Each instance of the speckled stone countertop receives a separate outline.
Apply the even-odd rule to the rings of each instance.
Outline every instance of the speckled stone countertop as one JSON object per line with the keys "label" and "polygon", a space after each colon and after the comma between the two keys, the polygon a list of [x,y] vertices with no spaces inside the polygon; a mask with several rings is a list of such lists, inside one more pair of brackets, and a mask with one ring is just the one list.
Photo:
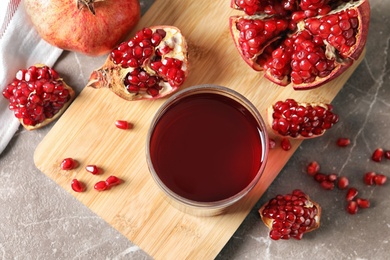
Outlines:
{"label": "speckled stone countertop", "polygon": [[[378,146],[390,150],[390,57],[389,53],[390,35],[390,2],[386,0],[371,0],[371,22],[366,57],[332,103],[340,117],[340,122],[322,138],[304,141],[275,180],[216,258],[219,259],[388,259],[390,254],[390,182],[383,186],[366,186],[362,180],[363,174],[368,171],[380,172],[390,177],[390,159],[375,164],[369,157]],[[34,165],[33,158],[34,149],[52,127],[49,126],[31,133],[20,128],[6,149],[0,156],[0,259],[152,259],[148,255],[39,171]],[[324,208],[320,230],[306,234],[302,241],[292,240],[274,241],[269,238],[267,228],[261,223],[257,210],[264,203],[277,194],[290,192],[295,188],[303,189]],[[372,208],[361,210],[355,215],[349,215],[345,210],[345,191],[338,190],[328,191],[322,190],[316,182],[305,174],[305,166],[312,160],[318,161],[325,173],[335,173],[349,177],[351,185],[359,189],[361,197],[370,199]],[[80,92],[93,69],[84,65],[93,62],[102,62],[105,58],[92,58],[73,53],[65,52],[56,65],[57,69],[63,73],[66,80]],[[336,147],[335,143],[338,137],[347,137],[351,139],[351,145],[345,148]],[[154,0],[143,0],[141,4],[143,13],[149,8]]]}

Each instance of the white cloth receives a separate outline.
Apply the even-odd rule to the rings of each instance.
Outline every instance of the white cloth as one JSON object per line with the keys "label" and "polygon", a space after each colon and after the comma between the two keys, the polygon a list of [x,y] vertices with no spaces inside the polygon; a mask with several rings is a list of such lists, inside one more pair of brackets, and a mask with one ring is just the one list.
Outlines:
{"label": "white cloth", "polygon": [[62,50],[53,46],[42,40],[29,20],[21,0],[1,0],[0,13],[0,155],[19,127],[19,122],[14,116],[12,111],[8,109],[9,102],[1,93],[8,83],[12,81],[15,76],[16,72],[20,69],[26,68],[37,63],[42,63],[52,67],[61,54]]}

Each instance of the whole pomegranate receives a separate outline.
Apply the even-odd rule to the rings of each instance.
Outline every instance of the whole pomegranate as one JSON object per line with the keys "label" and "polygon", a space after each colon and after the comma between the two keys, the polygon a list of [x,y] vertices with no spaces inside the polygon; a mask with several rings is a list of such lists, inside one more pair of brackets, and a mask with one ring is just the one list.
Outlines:
{"label": "whole pomegranate", "polygon": [[231,0],[231,7],[245,12],[246,16],[230,16],[230,29],[235,43],[243,59],[255,70],[264,71],[264,76],[273,82],[281,86],[292,85],[293,89],[301,90],[319,87],[340,75],[359,58],[365,47],[368,31],[370,15],[370,8],[368,0]]}
{"label": "whole pomegranate", "polygon": [[274,240],[294,238],[299,240],[303,238],[303,234],[315,230],[320,226],[321,208],[318,204],[311,200],[310,200],[309,196],[302,191],[297,189],[290,194],[282,195],[278,195],[269,201],[259,209],[259,213],[263,222],[270,230],[270,238]]}
{"label": "whole pomegranate", "polygon": [[337,114],[333,113],[333,105],[322,103],[300,103],[292,99],[287,99],[284,101],[278,101],[267,109],[269,124],[275,133],[281,136],[303,139],[317,137],[322,135],[335,124],[338,122],[339,118]]}
{"label": "whole pomegranate", "polygon": [[140,5],[138,0],[25,0],[24,2],[26,11],[32,23],[37,30],[40,36],[49,43],[62,49],[79,52],[91,56],[96,56],[108,53],[114,47],[125,38],[130,31],[138,22],[140,18]]}
{"label": "whole pomegranate", "polygon": [[171,26],[154,26],[145,28],[137,32],[133,38],[120,44],[117,48],[113,49],[108,57],[102,67],[92,72],[87,86],[98,88],[107,87],[116,94],[122,98],[128,100],[153,99],[159,98],[169,94],[176,90],[183,84],[187,77],[188,73],[188,56],[186,40],[178,28]]}
{"label": "whole pomegranate", "polygon": [[21,69],[17,72],[15,77],[12,82],[9,83],[2,93],[5,98],[9,100],[9,109],[13,111],[16,117],[27,130],[31,130],[39,128],[49,123],[61,115],[72,101],[75,95],[75,91],[63,81],[55,70],[47,66],[41,64],[37,64],[26,69]]}

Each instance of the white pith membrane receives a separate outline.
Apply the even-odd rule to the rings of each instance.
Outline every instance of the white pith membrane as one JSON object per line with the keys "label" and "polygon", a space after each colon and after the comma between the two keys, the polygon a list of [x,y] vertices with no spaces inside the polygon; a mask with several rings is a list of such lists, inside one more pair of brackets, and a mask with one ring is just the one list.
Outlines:
{"label": "white pith membrane", "polygon": [[[292,85],[296,89],[307,89],[312,88],[312,82],[295,84],[291,80],[290,74],[286,75],[281,79],[271,74],[270,69],[265,70],[257,61],[264,53],[264,50],[269,46],[279,40],[283,37],[284,39],[291,38],[292,35],[296,35],[305,30],[309,31],[312,36],[313,35],[310,30],[305,28],[305,21],[314,18],[318,19],[332,15],[344,10],[353,9],[358,13],[359,22],[357,32],[355,36],[356,42],[347,53],[340,55],[339,51],[324,38],[323,42],[325,50],[325,57],[329,60],[334,61],[335,67],[328,76],[322,77],[316,76],[315,82],[319,82],[318,86],[319,86],[329,81],[329,79],[336,77],[348,68],[360,55],[363,49],[358,45],[362,32],[361,28],[363,24],[361,19],[363,15],[360,11],[358,7],[367,1],[361,0],[353,2],[352,0],[348,2],[342,2],[328,13],[324,15],[319,15],[311,17],[305,18],[297,23],[297,27],[295,31],[290,31],[283,36],[278,36],[266,42],[259,52],[250,58],[244,56],[241,49],[239,48],[239,51],[245,61],[255,70],[264,71],[264,76],[280,86]],[[277,15],[258,14],[250,15],[232,16],[230,19],[235,19],[235,25],[237,24],[240,19],[257,20],[264,20],[272,18],[281,19],[285,18]],[[240,31],[234,26],[231,32],[238,48],[240,45],[239,38]],[[234,2],[234,9],[242,10],[237,6]],[[284,40],[283,39],[277,46],[281,46]]]}

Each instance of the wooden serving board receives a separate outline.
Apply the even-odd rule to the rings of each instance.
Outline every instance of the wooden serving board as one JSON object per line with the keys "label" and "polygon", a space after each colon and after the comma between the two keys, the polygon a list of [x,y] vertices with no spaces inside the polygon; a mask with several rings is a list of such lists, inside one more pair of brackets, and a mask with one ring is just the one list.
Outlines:
{"label": "wooden serving board", "polygon": [[[40,170],[119,231],[130,240],[156,259],[213,259],[233,234],[299,145],[301,141],[292,141],[293,147],[288,153],[279,148],[271,150],[265,172],[257,186],[243,199],[232,207],[226,214],[210,217],[197,217],[183,213],[172,206],[165,200],[149,173],[145,158],[145,145],[148,128],[155,113],[165,100],[125,101],[106,89],[94,89],[86,87],[80,94],[39,145],[34,154],[35,164]],[[202,84],[216,84],[231,88],[241,93],[254,103],[264,117],[266,108],[278,99],[294,98],[299,101],[318,101],[329,102],[333,99],[357,66],[358,62],[339,78],[320,88],[308,91],[295,91],[290,88],[277,86],[264,79],[262,73],[252,71],[240,57],[230,36],[228,18],[240,12],[230,9],[230,0],[186,0],[157,0],[143,17],[134,31],[146,26],[167,24],[179,27],[188,40],[191,70],[188,79],[183,87]],[[92,188],[97,181],[106,179],[110,175],[115,175],[125,182],[109,191],[97,192]],[[67,157],[74,157],[79,163],[79,167],[71,171],[62,171],[59,166],[61,161]],[[87,190],[82,193],[76,193],[71,190],[70,183],[74,177],[86,184]],[[134,125],[134,129],[125,131],[116,128],[114,122],[119,119],[131,121]],[[85,171],[86,164],[96,164],[105,170],[101,175],[95,176]],[[97,68],[103,64],[95,64]]]}

